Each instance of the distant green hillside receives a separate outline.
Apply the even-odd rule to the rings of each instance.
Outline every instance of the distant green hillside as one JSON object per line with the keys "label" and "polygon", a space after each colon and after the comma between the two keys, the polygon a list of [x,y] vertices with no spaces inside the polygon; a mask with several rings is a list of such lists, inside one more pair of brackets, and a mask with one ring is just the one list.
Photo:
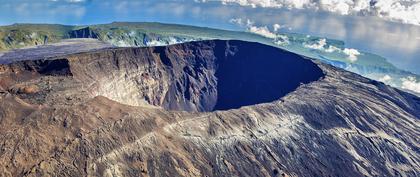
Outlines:
{"label": "distant green hillside", "polygon": [[175,39],[187,39],[191,40],[196,39],[211,39],[215,38],[226,39],[239,39],[253,41],[264,41],[263,37],[255,34],[243,32],[230,31],[207,28],[182,25],[143,22],[139,23],[114,22],[110,24],[83,26],[70,26],[50,24],[16,24],[8,26],[0,26],[0,51],[3,51],[25,47],[39,45],[56,42],[63,39],[88,37],[87,32],[95,33],[97,39],[117,44],[126,44],[132,46],[147,46],[146,42],[153,42],[154,40],[158,40],[163,43],[172,41],[167,41],[169,37]]}
{"label": "distant green hillside", "polygon": [[0,27],[0,51],[2,51],[19,48],[43,44],[47,42],[57,42],[61,40],[69,37],[67,33],[71,31],[75,28],[71,26],[58,25],[36,24],[15,24],[13,25]]}

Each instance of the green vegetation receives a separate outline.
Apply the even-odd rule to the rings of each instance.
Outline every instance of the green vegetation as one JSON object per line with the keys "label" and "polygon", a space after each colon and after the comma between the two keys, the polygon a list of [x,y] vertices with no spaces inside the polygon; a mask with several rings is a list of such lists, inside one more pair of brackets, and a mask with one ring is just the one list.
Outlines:
{"label": "green vegetation", "polygon": [[0,50],[7,50],[38,45],[43,44],[47,42],[57,42],[64,38],[68,38],[68,32],[75,28],[71,26],[58,25],[40,24],[15,24],[13,25],[0,27]]}

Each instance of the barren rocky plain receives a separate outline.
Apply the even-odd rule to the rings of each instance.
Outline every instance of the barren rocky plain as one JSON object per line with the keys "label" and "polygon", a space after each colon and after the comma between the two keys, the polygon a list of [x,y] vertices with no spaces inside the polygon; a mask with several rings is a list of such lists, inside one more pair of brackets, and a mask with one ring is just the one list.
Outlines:
{"label": "barren rocky plain", "polygon": [[[130,48],[114,48],[99,44],[91,49],[79,45],[75,48],[76,43],[20,50],[4,54],[0,66],[0,176],[350,176],[418,176],[420,167],[420,120],[420,98],[410,94],[350,72],[280,49],[257,43],[230,40],[210,40],[156,47]],[[63,49],[63,45],[73,52]]]}

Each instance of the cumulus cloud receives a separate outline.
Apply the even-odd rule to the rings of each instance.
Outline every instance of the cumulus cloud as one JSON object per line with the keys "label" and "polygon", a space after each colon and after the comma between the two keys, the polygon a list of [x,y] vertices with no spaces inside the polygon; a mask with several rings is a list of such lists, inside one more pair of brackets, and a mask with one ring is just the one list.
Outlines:
{"label": "cumulus cloud", "polygon": [[[308,9],[318,11],[325,11],[345,15],[376,16],[387,20],[400,22],[417,25],[420,25],[420,0],[211,0],[214,1],[219,1],[223,4],[238,4],[242,6],[249,6],[254,8],[258,7],[267,8],[276,8],[299,9]],[[199,2],[208,2],[208,0],[202,0]]]}
{"label": "cumulus cloud", "polygon": [[388,75],[384,75],[384,76],[378,79],[378,80],[382,82],[387,83],[392,80],[392,77]]}
{"label": "cumulus cloud", "polygon": [[347,56],[348,54],[348,60],[349,58],[350,62],[354,62],[358,60],[358,56],[361,54],[358,50],[349,48],[345,48],[343,51],[343,54],[344,52]]}
{"label": "cumulus cloud", "polygon": [[241,26],[245,26],[247,31],[253,33],[269,38],[273,39],[277,38],[277,34],[274,33],[269,30],[267,26],[258,26],[254,25],[254,22],[249,19],[235,18],[234,19],[230,19],[230,22]]}
{"label": "cumulus cloud", "polygon": [[323,39],[318,40],[318,42],[311,44],[304,44],[304,47],[312,49],[320,50],[324,50],[324,47],[327,43],[325,38],[321,38]]}
{"label": "cumulus cloud", "polygon": [[332,45],[327,45],[327,40],[324,38],[322,38],[317,41],[318,42],[312,43],[303,43],[303,46],[310,49],[318,50],[323,51],[328,53],[337,52],[341,52],[345,54],[350,61],[350,62],[354,62],[358,60],[358,56],[361,54],[358,50],[350,48],[344,48],[343,50],[339,48]]}
{"label": "cumulus cloud", "polygon": [[255,22],[249,19],[235,18],[231,19],[230,18],[229,22],[240,26],[247,27],[248,27],[248,28],[253,26]]}
{"label": "cumulus cloud", "polygon": [[269,30],[267,26],[260,26],[262,27],[254,26],[249,26],[248,31],[253,33],[258,34],[265,37],[269,38],[274,39],[278,36],[277,35],[273,33]]}
{"label": "cumulus cloud", "polygon": [[229,22],[235,24],[242,26],[244,25],[242,18],[232,18],[234,19],[230,19]]}
{"label": "cumulus cloud", "polygon": [[281,29],[281,25],[277,24],[273,24],[273,27],[274,31],[279,31],[277,30]]}
{"label": "cumulus cloud", "polygon": [[341,49],[331,45],[323,51],[330,53],[338,51],[341,51]]}
{"label": "cumulus cloud", "polygon": [[[350,48],[344,48],[343,50],[339,48],[332,45],[328,45],[327,43],[327,39],[323,38],[320,39],[314,43],[303,43],[302,45],[307,48],[311,49],[318,50],[330,53],[335,52],[341,52],[347,55],[347,59],[352,63],[358,61],[358,56],[362,54],[356,49]],[[255,26],[253,22],[251,20],[247,19],[246,21],[247,31],[253,33],[272,39],[275,44],[282,46],[290,44],[290,42],[287,36],[281,35],[275,33],[270,31],[267,26]],[[241,19],[232,19],[231,22],[243,25],[245,20]],[[274,25],[273,28],[275,28]]]}
{"label": "cumulus cloud", "polygon": [[[325,38],[321,38],[315,43],[310,44],[306,43],[303,44],[304,47],[311,49],[319,50],[324,51],[328,53],[337,52],[341,52],[341,49],[332,45],[329,45],[327,48],[327,40]],[[309,37],[311,36],[306,36]]]}
{"label": "cumulus cloud", "polygon": [[403,78],[401,79],[402,83],[402,87],[401,88],[413,91],[413,92],[420,93],[420,81],[416,82],[418,81],[415,79],[417,78],[409,76],[411,77]]}
{"label": "cumulus cloud", "polygon": [[276,33],[277,32],[281,29],[283,28],[287,28],[287,26],[278,24],[276,23],[277,24],[273,24],[273,29]]}
{"label": "cumulus cloud", "polygon": [[290,44],[290,42],[288,36],[279,34],[276,33],[285,26],[283,26],[279,24],[275,24],[272,26],[273,30],[273,32],[266,26],[258,26],[254,25],[254,22],[249,19],[235,18],[231,19],[230,18],[230,23],[236,24],[241,26],[246,27],[246,31],[256,34],[272,39],[274,44],[281,46],[285,46]]}

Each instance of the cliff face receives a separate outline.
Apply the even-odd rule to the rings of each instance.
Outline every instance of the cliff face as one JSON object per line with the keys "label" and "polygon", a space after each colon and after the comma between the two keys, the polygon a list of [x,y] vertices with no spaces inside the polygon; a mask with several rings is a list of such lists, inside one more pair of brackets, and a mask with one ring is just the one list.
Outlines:
{"label": "cliff face", "polygon": [[[402,70],[394,66],[383,57],[370,53],[359,51],[358,60],[354,62],[348,59],[349,56],[343,52],[345,48],[344,42],[336,40],[300,34],[289,33],[279,34],[276,39],[267,38],[263,36],[251,33],[233,31],[229,31],[199,27],[172,24],[150,23],[132,23],[116,22],[114,23],[98,25],[78,26],[49,25],[35,24],[18,24],[0,27],[0,64],[3,59],[2,55],[13,49],[19,49],[29,47],[51,45],[59,42],[65,39],[87,39],[85,38],[96,39],[106,44],[121,47],[131,47],[162,46],[187,42],[214,39],[218,39],[251,41],[274,46],[280,48],[312,58],[318,59],[324,62],[374,80],[383,81],[383,78],[392,78],[385,80],[386,84],[415,94],[420,95],[415,89],[408,90],[403,81],[412,78],[420,81],[420,76],[416,74]],[[332,51],[314,49],[308,46],[315,45],[325,40],[325,48],[336,49]],[[71,51],[69,52],[62,52],[60,55],[78,52]],[[85,46],[85,48],[90,48],[91,44]]]}
{"label": "cliff face", "polygon": [[351,73],[275,48],[259,44],[239,41],[201,41],[162,47],[107,49],[58,57],[47,60],[27,60],[0,66],[0,168],[4,175],[40,176],[44,175],[61,176],[282,176],[418,176],[419,162],[418,143],[420,108],[419,98]]}
{"label": "cliff face", "polygon": [[71,69],[76,78],[86,83],[96,83],[89,89],[95,90],[94,95],[101,95],[122,103],[136,106],[150,104],[163,107],[170,110],[203,111],[222,110],[276,100],[297,88],[301,84],[317,80],[323,76],[321,69],[311,62],[295,54],[285,52],[268,46],[264,46],[254,43],[248,43],[242,46],[238,41],[211,41],[207,42],[191,43],[166,47],[124,49],[119,49],[85,55],[69,56]]}
{"label": "cliff face", "polygon": [[91,28],[87,27],[85,28],[79,29],[71,31],[68,34],[69,38],[98,38],[98,36],[97,32],[93,31]]}
{"label": "cliff face", "polygon": [[247,43],[243,45],[238,41],[206,41],[165,47],[143,48],[128,48],[103,50],[96,52],[78,54],[52,60],[33,60],[13,63],[9,66],[43,75],[64,75],[71,76],[86,87],[86,91],[95,96],[100,95],[122,103],[134,106],[149,105],[161,106],[166,109],[171,110],[200,111],[224,110],[276,100],[297,88],[299,85],[320,79],[323,75],[322,70],[310,61],[298,55],[255,43]]}

